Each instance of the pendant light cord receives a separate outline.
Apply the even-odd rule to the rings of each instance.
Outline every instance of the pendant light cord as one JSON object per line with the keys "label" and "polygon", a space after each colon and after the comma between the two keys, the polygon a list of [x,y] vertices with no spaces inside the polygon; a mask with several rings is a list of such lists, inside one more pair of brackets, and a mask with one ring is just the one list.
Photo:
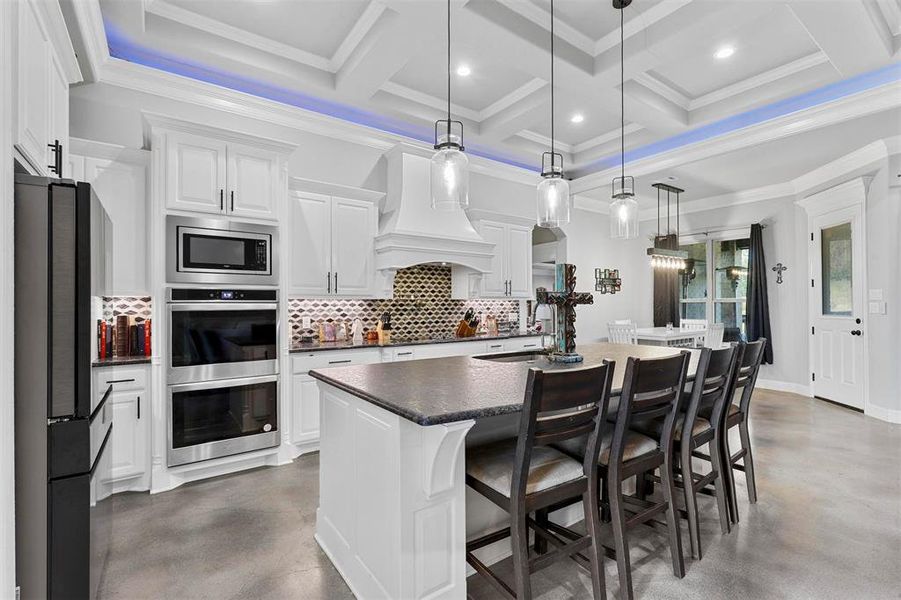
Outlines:
{"label": "pendant light cord", "polygon": [[621,172],[622,186],[625,187],[624,174],[624,89],[624,13],[625,7],[620,8],[621,16],[621,26],[620,30],[621,34],[621,43],[620,47],[621,51]]}
{"label": "pendant light cord", "polygon": [[451,0],[447,0],[447,89],[447,141],[450,142],[451,128]]}
{"label": "pendant light cord", "polygon": [[550,0],[550,6],[551,24],[550,31],[551,37],[550,41],[551,61],[550,77],[551,95],[550,99],[551,101],[551,171],[554,172],[555,132],[555,119],[554,70],[554,0]]}

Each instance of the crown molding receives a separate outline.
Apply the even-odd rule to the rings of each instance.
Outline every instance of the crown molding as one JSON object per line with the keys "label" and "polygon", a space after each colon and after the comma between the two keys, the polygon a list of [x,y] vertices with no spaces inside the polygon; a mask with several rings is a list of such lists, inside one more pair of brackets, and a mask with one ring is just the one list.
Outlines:
{"label": "crown molding", "polygon": [[[791,181],[731,193],[718,195],[681,203],[680,211],[682,215],[713,210],[727,206],[734,206],[755,203],[770,200],[795,196],[795,188]],[[656,220],[656,208],[639,210],[639,221],[651,221]]]}
{"label": "crown molding", "polygon": [[850,176],[860,176],[873,171],[884,161],[893,154],[889,148],[888,140],[892,140],[892,145],[897,145],[896,141],[901,138],[895,137],[887,140],[878,140],[817,168],[792,180],[797,195],[802,196],[813,194],[825,187],[833,185],[840,180],[846,179]]}
{"label": "crown molding", "polygon": [[82,47],[84,51],[80,56],[82,60],[81,64],[86,68],[87,74],[86,80],[92,82],[99,80],[101,71],[110,59],[109,48],[100,7],[99,0],[74,0],[66,3],[67,8],[73,12]]}
{"label": "crown molding", "polygon": [[365,201],[370,202],[377,205],[381,205],[387,193],[359,187],[333,183],[292,176],[288,176],[288,183],[289,192],[305,192]]}
{"label": "crown molding", "polygon": [[83,77],[59,2],[51,2],[36,0],[31,0],[20,3],[20,8],[26,4],[41,15],[40,21],[46,26],[46,33],[55,51],[54,53],[70,85],[82,82]]}
{"label": "crown molding", "polygon": [[144,141],[149,150],[152,134],[152,130],[158,128],[175,131],[215,137],[221,140],[251,145],[269,150],[276,153],[289,154],[297,148],[298,144],[257,135],[249,132],[242,132],[231,128],[227,129],[175,118],[169,116],[147,111],[141,111],[142,119],[144,126]]}
{"label": "crown molding", "polygon": [[150,152],[146,150],[133,148],[92,140],[69,137],[69,150],[71,154],[116,161],[146,166],[150,165]]}

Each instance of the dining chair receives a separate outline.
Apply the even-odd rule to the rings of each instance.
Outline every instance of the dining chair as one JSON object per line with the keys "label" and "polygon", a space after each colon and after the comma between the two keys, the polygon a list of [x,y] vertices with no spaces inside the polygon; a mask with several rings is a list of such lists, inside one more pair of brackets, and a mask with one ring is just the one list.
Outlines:
{"label": "dining chair", "polygon": [[708,321],[705,319],[680,319],[680,329],[685,330],[699,330],[708,328]]}
{"label": "dining chair", "polygon": [[[638,525],[647,523],[665,512],[673,572],[679,578],[684,577],[684,562],[675,496],[673,452],[665,450],[672,447],[674,430],[689,361],[690,353],[682,350],[677,356],[655,359],[628,358],[614,428],[601,437],[597,459],[602,485],[601,509],[605,520],[610,520],[614,541],[613,553],[617,562],[621,598],[630,600],[634,598],[632,583],[630,554],[627,531]],[[623,493],[623,483],[633,477],[638,478],[659,469],[663,499],[654,502]],[[665,421],[658,438],[633,431],[633,422],[652,420],[661,417]],[[591,456],[591,450],[586,448],[585,441],[569,440],[556,444],[557,448],[576,458]],[[552,523],[551,528],[565,535],[568,530]]]}
{"label": "dining chair", "polygon": [[[466,559],[476,572],[485,577],[504,597],[527,600],[532,597],[530,575],[559,559],[570,557],[591,572],[593,598],[604,599],[606,595],[599,503],[599,443],[607,426],[605,418],[615,363],[605,361],[600,366],[556,371],[529,370],[518,437],[466,450],[466,482],[468,486],[510,514],[510,526],[467,542]],[[572,537],[562,536],[547,525],[536,522],[531,514],[562,501],[582,503],[586,533]],[[514,584],[506,583],[473,554],[476,550],[508,537],[511,538]],[[576,439],[587,443],[588,453],[578,460],[550,446]],[[529,556],[529,528],[535,533],[535,556]],[[556,548],[548,553],[547,544]]]}
{"label": "dining chair", "polygon": [[704,340],[704,347],[716,350],[723,348],[724,323],[712,323],[707,329]]}
{"label": "dining chair", "polygon": [[[723,411],[731,400],[732,387],[741,351],[740,347],[736,346],[718,350],[702,349],[691,390],[683,395],[684,410],[677,418],[674,434],[674,451],[679,459],[674,461],[674,483],[683,490],[685,507],[679,514],[688,521],[691,552],[693,557],[700,560],[702,556],[698,503],[698,494],[707,494],[715,496],[722,534],[730,532],[729,492],[723,472],[722,457],[719,450],[723,428],[719,426]],[[706,473],[695,472],[693,460],[698,449],[708,445],[712,463],[710,471]],[[635,424],[637,430],[659,437],[666,422],[660,417],[654,420]],[[660,482],[659,477],[648,481],[638,481],[640,493],[646,495],[652,491],[654,481]],[[699,413],[707,411],[712,415],[710,420]]]}
{"label": "dining chair", "polygon": [[618,323],[608,323],[608,339],[610,343],[627,344],[637,344],[637,328],[634,323]]}
{"label": "dining chair", "polygon": [[617,319],[612,322],[615,324],[632,324],[635,322],[631,319]]}

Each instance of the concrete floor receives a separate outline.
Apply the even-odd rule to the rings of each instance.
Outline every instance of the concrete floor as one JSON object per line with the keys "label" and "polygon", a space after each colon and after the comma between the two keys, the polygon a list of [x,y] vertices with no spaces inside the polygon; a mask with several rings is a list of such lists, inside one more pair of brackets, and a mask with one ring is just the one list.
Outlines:
{"label": "concrete floor", "polygon": [[[721,536],[713,498],[701,499],[704,561],[686,560],[687,576],[680,580],[673,577],[663,536],[654,531],[636,531],[632,543],[633,577],[636,597],[649,599],[692,598],[736,600],[770,598],[815,599],[901,599],[901,426],[891,425],[827,403],[789,394],[758,390],[752,404],[752,430],[760,500],[755,506],[748,505],[743,476],[738,475],[741,522],[731,535]],[[304,456],[289,466],[256,470],[192,484],[160,495],[130,494],[115,496],[115,540],[101,596],[104,600],[152,598],[183,599],[215,598],[219,600],[246,598],[349,599],[353,596],[313,539],[318,491],[318,455]],[[571,562],[555,565],[532,577],[535,599],[591,598],[587,575]],[[499,597],[482,578],[471,577],[468,594],[475,599]],[[619,597],[615,563],[607,561],[607,587],[610,597]],[[687,530],[683,524],[684,546],[688,553]]]}

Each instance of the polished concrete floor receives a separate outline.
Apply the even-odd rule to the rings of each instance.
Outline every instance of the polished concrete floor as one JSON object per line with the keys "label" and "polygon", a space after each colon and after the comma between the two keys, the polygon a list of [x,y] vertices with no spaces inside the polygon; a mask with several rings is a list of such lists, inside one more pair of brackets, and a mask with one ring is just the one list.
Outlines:
{"label": "polished concrete floor", "polygon": [[[758,390],[752,404],[752,431],[760,501],[755,506],[748,505],[743,476],[739,475],[741,523],[730,535],[721,536],[713,499],[702,498],[702,538],[705,554],[702,562],[687,560],[687,576],[680,580],[673,577],[663,536],[652,530],[635,532],[632,551],[634,587],[637,598],[670,599],[901,599],[901,426],[884,423],[827,403],[794,395]],[[179,599],[335,599],[352,598],[349,589],[313,540],[318,489],[318,456],[304,456],[289,466],[257,470],[201,482],[159,495],[129,494],[115,496],[115,540],[101,596],[104,600],[154,598]],[[587,574],[572,563],[560,563],[532,576],[535,599],[591,598]],[[481,578],[469,580],[469,597],[483,599],[499,597]],[[607,561],[607,587],[610,597],[619,597],[615,563]]]}

